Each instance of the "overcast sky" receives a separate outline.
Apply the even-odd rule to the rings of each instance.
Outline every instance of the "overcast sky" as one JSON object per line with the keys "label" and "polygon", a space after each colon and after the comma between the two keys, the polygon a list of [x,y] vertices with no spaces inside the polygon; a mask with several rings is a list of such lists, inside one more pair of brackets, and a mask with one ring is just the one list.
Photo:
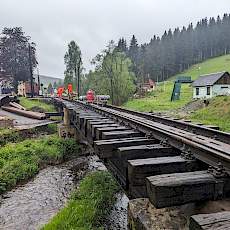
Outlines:
{"label": "overcast sky", "polygon": [[0,27],[1,31],[5,27],[21,26],[27,35],[31,36],[33,41],[37,44],[37,50],[40,74],[48,75],[56,77],[63,77],[63,73],[65,68],[64,64],[63,57],[67,49],[67,45],[70,40],[75,40],[80,46],[83,56],[84,65],[87,70],[91,68],[90,60],[105,47],[109,40],[117,40],[123,36],[129,41],[132,35],[135,34],[139,43],[148,42],[154,34],[161,35],[165,30],[179,26],[187,25],[191,22],[196,23],[196,21],[204,17],[215,17],[219,14],[230,13],[230,0],[0,0]]}

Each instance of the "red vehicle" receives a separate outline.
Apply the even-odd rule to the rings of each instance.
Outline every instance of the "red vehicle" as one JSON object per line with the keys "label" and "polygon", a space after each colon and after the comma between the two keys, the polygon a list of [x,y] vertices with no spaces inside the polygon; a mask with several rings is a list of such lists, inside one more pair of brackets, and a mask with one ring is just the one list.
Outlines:
{"label": "red vehicle", "polygon": [[90,89],[87,91],[86,98],[87,102],[89,103],[93,103],[95,99],[94,91]]}

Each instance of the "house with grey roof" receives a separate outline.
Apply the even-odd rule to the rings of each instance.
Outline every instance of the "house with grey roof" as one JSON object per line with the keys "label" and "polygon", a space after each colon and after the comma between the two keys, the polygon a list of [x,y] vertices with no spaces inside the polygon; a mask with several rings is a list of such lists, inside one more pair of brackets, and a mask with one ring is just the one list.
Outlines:
{"label": "house with grey roof", "polygon": [[227,72],[217,72],[219,73],[215,73],[204,75],[202,75],[196,80],[192,83],[193,89],[193,98],[196,99],[202,98],[203,99],[207,98],[211,98],[215,96],[222,95],[230,95],[230,74]]}

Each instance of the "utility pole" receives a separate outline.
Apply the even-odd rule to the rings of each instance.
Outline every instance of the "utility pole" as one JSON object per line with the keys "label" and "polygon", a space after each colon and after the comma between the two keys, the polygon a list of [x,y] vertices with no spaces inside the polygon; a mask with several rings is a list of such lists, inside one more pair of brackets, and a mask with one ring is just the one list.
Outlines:
{"label": "utility pole", "polygon": [[37,66],[37,70],[38,82],[38,96],[40,96],[40,86],[41,88],[40,83],[40,79],[39,70]]}
{"label": "utility pole", "polygon": [[80,56],[79,61],[77,68],[78,75],[77,84],[77,90],[78,100],[80,96],[80,74],[81,60],[82,62],[81,58]]}
{"label": "utility pole", "polygon": [[34,95],[34,91],[33,76],[33,70],[32,66],[31,51],[31,46],[29,42],[29,62],[30,72],[30,76],[31,90],[31,95],[32,99]]}

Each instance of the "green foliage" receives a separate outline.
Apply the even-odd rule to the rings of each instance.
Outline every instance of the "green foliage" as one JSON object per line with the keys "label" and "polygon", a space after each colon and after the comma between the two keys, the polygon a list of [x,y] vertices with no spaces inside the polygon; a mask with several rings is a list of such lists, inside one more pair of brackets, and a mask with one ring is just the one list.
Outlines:
{"label": "green foliage", "polygon": [[79,147],[75,141],[71,139],[66,140],[59,138],[56,136],[51,136],[43,138],[33,140],[35,139],[26,140],[16,144],[11,143],[6,145],[0,149],[0,194],[10,189],[15,186],[19,182],[24,181],[30,178],[36,174],[39,170],[41,168],[48,164],[55,164],[61,162],[66,158],[70,157],[79,152]]}
{"label": "green foliage", "polygon": [[2,146],[9,142],[17,142],[21,140],[22,140],[23,137],[18,134],[20,133],[13,129],[3,129],[1,130],[0,131],[0,146]]}
{"label": "green foliage", "polygon": [[84,80],[85,89],[89,88],[94,90],[96,94],[109,94],[111,98],[112,104],[119,105],[127,101],[129,97],[133,94],[135,90],[134,79],[134,74],[130,70],[132,62],[127,58],[125,54],[121,52],[117,49],[115,49],[114,43],[111,41],[107,49],[100,54],[92,61],[96,64],[96,68],[95,72],[90,72],[86,77],[85,82]]}
{"label": "green foliage", "polygon": [[219,126],[221,130],[230,132],[230,97],[228,96],[219,96],[210,100],[210,102],[208,106],[202,109],[198,110],[190,116],[188,118],[192,119],[193,121],[197,121],[210,125],[215,125]]}
{"label": "green foliage", "polygon": [[[75,41],[71,41],[68,45],[68,50],[65,55],[64,57],[64,61],[66,66],[64,83],[66,87],[69,83],[70,83],[74,85],[74,88],[76,84],[74,84],[75,81],[80,84],[80,76],[82,72],[83,69],[82,64],[82,56],[80,48]],[[80,87],[80,86],[81,85],[77,86]]]}
{"label": "green foliage", "polygon": [[24,107],[29,110],[33,109],[34,107],[38,108],[42,108],[40,109],[46,112],[54,112],[56,111],[54,105],[45,103],[38,99],[31,99],[23,97],[20,97],[20,104]]}
{"label": "green foliage", "polygon": [[[28,57],[29,51],[28,45],[30,41],[30,38],[24,34],[21,27],[16,27],[12,28],[4,28],[0,36],[0,68],[13,77],[13,83],[15,88],[17,87],[18,81],[23,81],[27,80],[30,76],[30,68],[29,64],[30,62]],[[36,49],[34,45],[31,48],[31,60],[32,68],[35,68],[37,66],[36,53]]]}
{"label": "green foliage", "polygon": [[92,173],[83,179],[78,190],[73,193],[71,198],[66,207],[61,210],[42,230],[56,230],[63,229],[61,230],[80,229],[84,230],[97,229],[102,229],[101,224],[104,216],[108,214],[111,206],[115,200],[115,194],[118,190],[118,187],[115,181],[109,173],[104,171],[99,171]]}

